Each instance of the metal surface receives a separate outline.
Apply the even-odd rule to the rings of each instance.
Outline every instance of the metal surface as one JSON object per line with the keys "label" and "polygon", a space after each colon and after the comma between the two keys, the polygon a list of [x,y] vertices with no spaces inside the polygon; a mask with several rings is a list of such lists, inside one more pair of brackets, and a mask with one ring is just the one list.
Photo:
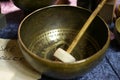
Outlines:
{"label": "metal surface", "polygon": [[90,12],[82,8],[64,5],[58,6],[51,6],[36,10],[24,18],[19,27],[18,34],[18,40],[20,48],[27,61],[38,71],[41,73],[45,74],[45,75],[61,79],[68,79],[83,75],[84,74],[95,67],[101,60],[103,57],[107,48],[108,48],[110,40],[110,35],[109,30],[106,24],[101,18],[97,16],[93,21],[92,23],[82,38],[79,42],[72,54],[79,60],[73,63],[68,63],[68,64],[57,61],[51,61],[55,59],[54,58],[50,56],[54,50],[58,47],[62,47],[66,49],[80,29],[88,18],[90,14]]}

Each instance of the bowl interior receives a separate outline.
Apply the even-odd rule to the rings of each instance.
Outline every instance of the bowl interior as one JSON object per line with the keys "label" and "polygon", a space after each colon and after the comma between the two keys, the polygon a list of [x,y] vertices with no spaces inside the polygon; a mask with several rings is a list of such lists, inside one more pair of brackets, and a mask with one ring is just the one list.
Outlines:
{"label": "bowl interior", "polygon": [[[89,11],[82,8],[75,7],[71,6],[52,6],[50,7],[46,7],[35,11],[26,17],[22,22],[20,26],[20,37],[22,42],[25,46],[27,48],[35,54],[39,56],[41,57],[39,58],[43,58],[51,60],[55,60],[55,58],[53,56],[54,53],[57,48],[60,47],[66,50],[71,43],[74,38],[90,15],[91,14]],[[102,48],[105,44],[108,38],[108,30],[105,23],[103,22],[101,18],[97,16],[93,21],[75,48],[72,52],[71,54],[78,60],[84,59],[89,57],[93,55]]]}

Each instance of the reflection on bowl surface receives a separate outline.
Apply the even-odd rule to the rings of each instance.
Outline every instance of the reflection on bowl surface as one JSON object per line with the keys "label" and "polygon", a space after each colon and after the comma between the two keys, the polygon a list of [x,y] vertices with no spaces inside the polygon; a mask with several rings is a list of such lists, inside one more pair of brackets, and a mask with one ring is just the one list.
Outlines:
{"label": "reflection on bowl surface", "polygon": [[75,7],[66,5],[60,5],[58,6],[50,6],[39,9],[33,12],[24,18],[19,27],[18,34],[18,40],[20,47],[21,50],[26,59],[33,67],[34,68],[41,73],[45,74],[45,75],[61,79],[68,79],[80,76],[84,74],[95,67],[102,59],[105,53],[105,52],[109,45],[110,40],[110,36],[109,32],[110,32],[106,24],[101,18],[97,16],[91,24],[86,32],[78,43],[74,50],[73,50],[71,54],[77,59],[77,61],[73,63],[64,63],[57,61],[56,62],[53,56],[54,51],[59,47],[63,48],[65,51],[71,43],[74,38],[90,15],[91,13],[87,10],[79,7]]}

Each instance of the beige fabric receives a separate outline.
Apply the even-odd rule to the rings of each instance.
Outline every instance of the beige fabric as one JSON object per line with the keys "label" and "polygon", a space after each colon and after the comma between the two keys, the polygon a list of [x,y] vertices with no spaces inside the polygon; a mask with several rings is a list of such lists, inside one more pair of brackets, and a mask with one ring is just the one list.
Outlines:
{"label": "beige fabric", "polygon": [[41,75],[30,66],[25,60],[22,55],[20,51],[16,40],[4,39],[0,39],[0,80],[35,80],[40,79]]}

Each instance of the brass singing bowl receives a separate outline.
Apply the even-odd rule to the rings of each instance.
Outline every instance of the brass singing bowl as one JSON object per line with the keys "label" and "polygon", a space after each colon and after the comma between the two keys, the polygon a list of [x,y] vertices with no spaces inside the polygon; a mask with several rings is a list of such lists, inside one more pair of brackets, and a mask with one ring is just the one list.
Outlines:
{"label": "brass singing bowl", "polygon": [[40,8],[51,5],[57,1],[58,0],[33,0],[35,1],[31,0],[12,0],[15,5],[21,9],[27,12],[31,12],[39,8]]}
{"label": "brass singing bowl", "polygon": [[115,21],[115,25],[114,30],[115,38],[120,46],[120,17],[116,19],[118,20]]}
{"label": "brass singing bowl", "polygon": [[41,73],[48,76],[60,79],[69,79],[77,77],[83,75],[93,68],[103,59],[105,52],[109,45],[110,39],[110,32],[108,27],[106,23],[98,16],[95,18],[75,48],[71,54],[72,55],[77,59],[77,61],[72,63],[64,63],[57,60],[56,59],[53,55],[56,49],[60,47],[66,50],[71,43],[74,38],[90,15],[92,13],[87,10],[79,7],[77,7],[62,5],[57,6],[53,5],[55,6],[50,6],[39,9],[33,12],[24,18],[19,27],[18,32],[18,42],[21,50],[25,58],[31,65],[34,68]]}
{"label": "brass singing bowl", "polygon": [[12,1],[17,7],[21,9],[27,13],[29,13],[39,8],[40,8],[52,5],[57,3],[66,4],[66,0],[59,0],[59,3],[58,0],[12,0]]}

